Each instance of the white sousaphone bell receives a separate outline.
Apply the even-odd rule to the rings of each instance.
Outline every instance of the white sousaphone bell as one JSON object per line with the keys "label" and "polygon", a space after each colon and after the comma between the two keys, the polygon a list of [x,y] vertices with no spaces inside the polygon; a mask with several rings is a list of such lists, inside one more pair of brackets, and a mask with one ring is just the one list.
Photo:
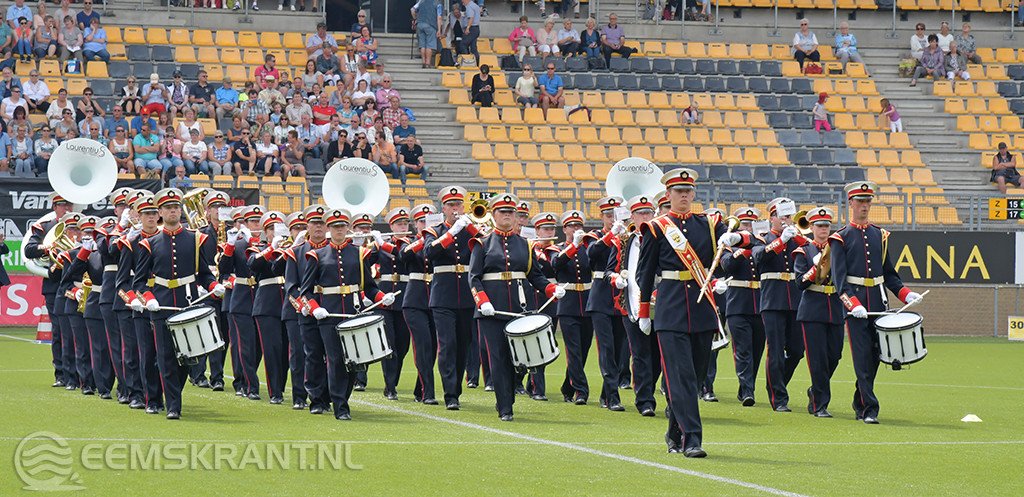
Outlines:
{"label": "white sousaphone bell", "polygon": [[333,209],[346,209],[353,215],[358,214],[369,214],[375,217],[387,206],[390,194],[389,180],[383,170],[373,162],[362,158],[347,158],[338,161],[329,169],[324,177],[322,187],[322,196],[327,206]]}

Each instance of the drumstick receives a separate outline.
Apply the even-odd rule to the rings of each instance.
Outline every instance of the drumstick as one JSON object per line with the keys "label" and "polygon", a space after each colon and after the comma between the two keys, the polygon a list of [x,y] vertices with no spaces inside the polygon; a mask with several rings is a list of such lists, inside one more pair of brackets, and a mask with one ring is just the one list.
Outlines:
{"label": "drumstick", "polygon": [[930,291],[931,290],[927,290],[920,295],[920,299],[911,303],[908,303],[899,309],[895,311],[895,314],[898,314],[902,312],[913,305],[914,305],[922,300],[924,296],[926,296]]}
{"label": "drumstick", "polygon": [[190,305],[194,305],[203,300],[213,295],[213,292],[209,292],[195,300],[190,302]]}
{"label": "drumstick", "polygon": [[337,318],[348,319],[357,317],[359,315],[345,314],[335,313],[331,313],[327,315],[327,317],[332,318]]}
{"label": "drumstick", "polygon": [[[383,299],[367,307],[358,313],[357,315],[365,313],[377,307],[383,303]],[[393,292],[393,296],[396,296],[402,293],[402,290],[397,290],[399,291]]]}
{"label": "drumstick", "polygon": [[[555,300],[555,296],[551,296],[537,311],[538,313],[542,313],[545,308]],[[565,289],[565,284],[561,288]]]}
{"label": "drumstick", "polygon": [[175,312],[183,310],[185,308],[166,306],[160,306],[157,311],[173,311]]}
{"label": "drumstick", "polygon": [[518,318],[519,317],[523,317],[525,314],[516,313],[494,310],[495,315],[499,315]]}

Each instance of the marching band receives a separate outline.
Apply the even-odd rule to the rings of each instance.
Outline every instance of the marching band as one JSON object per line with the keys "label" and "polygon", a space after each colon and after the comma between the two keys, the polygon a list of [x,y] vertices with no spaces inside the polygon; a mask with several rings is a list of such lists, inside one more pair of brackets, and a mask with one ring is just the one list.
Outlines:
{"label": "marching band", "polygon": [[[290,374],[292,408],[351,420],[351,391],[367,386],[367,365],[381,361],[384,399],[397,401],[403,362],[410,351],[416,372],[413,400],[436,406],[435,367],[446,410],[460,410],[462,388],[483,385],[494,392],[499,419],[512,422],[516,394],[547,401],[544,376],[557,355],[565,355],[564,379],[558,388],[565,402],[586,406],[591,392],[585,368],[593,338],[601,374],[600,407],[624,412],[619,390],[632,387],[637,411],[644,417],[655,417],[658,389],[666,395],[668,427],[664,437],[669,452],[704,458],[700,400],[717,401],[713,388],[718,351],[731,341],[740,405],[753,407],[761,356],[765,355],[765,387],[772,410],[789,413],[788,383],[804,356],[811,376],[807,409],[814,417],[830,418],[830,383],[841,357],[845,324],[857,381],[853,405],[858,420],[877,424],[880,405],[873,386],[880,363],[875,320],[889,309],[887,289],[908,305],[923,298],[903,285],[888,256],[888,232],[870,223],[870,208],[877,186],[867,181],[846,186],[851,223],[832,233],[837,214],[825,206],[797,213],[790,198],[769,201],[766,231],[758,232],[762,212],[752,207],[737,207],[732,214],[693,211],[699,178],[694,170],[679,167],[661,175],[659,190],[625,198],[612,193],[596,201],[602,229],[586,232],[584,211],[536,212],[510,192],[466,205],[469,193],[459,185],[441,187],[435,204],[393,208],[384,214],[388,234],[372,228],[378,212],[317,203],[295,213],[268,211],[258,205],[231,206],[229,194],[203,187],[187,193],[170,187],[154,193],[122,187],[108,194],[115,216],[102,219],[72,211],[72,204],[59,194],[52,195],[53,213],[33,224],[24,253],[48,267],[42,289],[53,324],[54,386],[116,400],[133,408],[179,420],[186,379],[198,387],[224,390],[226,352],[230,350],[235,395],[260,400],[260,362],[270,404],[283,404]],[[546,315],[549,331],[562,330],[540,357],[525,358],[508,329],[519,317]],[[210,312],[193,320],[182,315],[201,306]],[[555,242],[559,226],[565,241]]]}

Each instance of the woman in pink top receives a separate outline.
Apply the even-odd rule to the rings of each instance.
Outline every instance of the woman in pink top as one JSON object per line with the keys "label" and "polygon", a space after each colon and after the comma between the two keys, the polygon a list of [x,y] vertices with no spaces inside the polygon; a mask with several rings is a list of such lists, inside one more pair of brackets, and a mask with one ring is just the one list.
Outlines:
{"label": "woman in pink top", "polygon": [[518,58],[521,63],[528,50],[530,56],[536,56],[536,46],[538,42],[533,29],[528,26],[528,16],[521,16],[519,19],[520,23],[510,34],[508,37],[512,45],[513,52],[518,53]]}

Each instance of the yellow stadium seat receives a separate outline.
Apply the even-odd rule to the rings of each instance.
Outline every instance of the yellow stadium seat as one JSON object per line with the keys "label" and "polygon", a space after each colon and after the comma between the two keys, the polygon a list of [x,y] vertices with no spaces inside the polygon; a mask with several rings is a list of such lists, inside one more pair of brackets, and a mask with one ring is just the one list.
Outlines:
{"label": "yellow stadium seat", "polygon": [[1020,120],[1017,116],[1002,116],[1000,119],[1000,129],[1003,131],[1016,133],[1022,131]]}
{"label": "yellow stadium seat", "polygon": [[713,106],[718,110],[723,110],[727,111],[736,110],[736,106],[732,94],[726,93],[716,93],[713,98]]}
{"label": "yellow stadium seat", "polygon": [[926,168],[917,168],[912,170],[914,184],[922,186],[935,186],[936,184],[930,169]]}
{"label": "yellow stadium seat", "polygon": [[754,59],[767,60],[772,58],[771,53],[770,47],[766,44],[752,44],[750,47],[750,56]]}
{"label": "yellow stadium seat", "polygon": [[664,46],[664,55],[674,58],[682,58],[687,56],[684,46],[682,42],[666,42]]}
{"label": "yellow stadium seat", "polygon": [[567,164],[563,162],[554,162],[549,164],[548,169],[548,176],[555,180],[568,180],[573,179],[569,171],[569,168]]}
{"label": "yellow stadium seat", "polygon": [[463,140],[470,142],[487,142],[488,140],[483,127],[479,125],[465,125],[463,132],[464,133]]}
{"label": "yellow stadium seat", "polygon": [[514,180],[527,178],[527,177],[524,171],[522,163],[518,162],[506,162],[502,164],[502,177],[506,179],[510,179]]}
{"label": "yellow stadium seat", "polygon": [[146,40],[149,45],[165,45],[169,44],[168,34],[166,29],[158,27],[149,27],[146,32]]}
{"label": "yellow stadium seat", "polygon": [[659,57],[664,55],[664,50],[661,41],[647,41],[643,43],[643,52],[645,56],[650,57]]}
{"label": "yellow stadium seat", "polygon": [[[834,128],[841,130],[849,130],[856,129],[856,122],[855,115],[842,113],[834,113]],[[832,101],[833,99],[828,100]]]}
{"label": "yellow stadium seat", "polygon": [[[520,109],[516,108],[506,108],[501,114],[500,122],[507,124],[522,124],[524,123],[532,125],[539,124],[537,123],[524,120]],[[533,109],[525,109],[528,111]],[[485,108],[481,108],[482,111]]]}
{"label": "yellow stadium seat", "polygon": [[868,131],[873,130],[879,129],[879,122],[877,116],[873,114],[858,114],[856,117],[856,123],[857,129]]}
{"label": "yellow stadium seat", "polygon": [[604,93],[604,104],[606,107],[618,109],[628,108],[630,106],[625,102],[625,93],[615,92]]}
{"label": "yellow stadium seat", "polygon": [[[562,160],[569,162],[584,162],[588,160],[587,155],[585,154],[582,146],[577,144],[566,144],[561,154]],[[603,147],[600,147],[603,151]]]}
{"label": "yellow stadium seat", "polygon": [[728,57],[732,59],[747,59],[751,58],[747,45],[739,43],[731,43],[728,47]]}
{"label": "yellow stadium seat", "polygon": [[658,120],[654,111],[646,108],[640,108],[636,111],[635,120],[636,125],[643,127],[651,127],[658,126]]}
{"label": "yellow stadium seat", "polygon": [[761,147],[751,146],[743,149],[743,162],[752,165],[764,165],[769,163],[763,149]]}
{"label": "yellow stadium seat", "polygon": [[893,168],[889,170],[889,180],[891,184],[899,185],[901,186],[914,184],[910,177],[910,173],[908,169],[902,168]]}
{"label": "yellow stadium seat", "polygon": [[553,143],[558,141],[552,136],[551,127],[541,126],[534,126],[531,133],[527,133],[525,127],[514,126],[510,130],[510,139],[518,141],[521,137],[525,135],[526,139],[530,139],[531,135],[534,142],[541,143]]}
{"label": "yellow stadium seat", "polygon": [[245,49],[243,53],[243,63],[247,65],[258,66],[265,62],[264,57],[263,51],[256,49]]}
{"label": "yellow stadium seat", "polygon": [[[196,57],[198,62],[203,64],[220,63],[220,56],[216,47],[207,47],[203,46],[198,48],[198,56]],[[179,50],[183,48],[187,49],[191,49],[191,47],[179,47]]]}
{"label": "yellow stadium seat", "polygon": [[247,66],[237,65],[226,66],[225,76],[229,77],[234,81],[245,81],[249,79],[249,72]]}
{"label": "yellow stadium seat", "polygon": [[691,128],[689,134],[689,142],[695,145],[709,145],[713,143],[710,135],[710,131],[706,128]]}
{"label": "yellow stadium seat", "polygon": [[725,146],[732,145],[733,143],[732,133],[731,133],[730,129],[715,129],[711,131],[711,140],[712,144],[720,146]]}
{"label": "yellow stadium seat", "polygon": [[677,160],[681,163],[695,163],[699,161],[699,159],[696,147],[692,146],[681,146],[677,148]]}
{"label": "yellow stadium seat", "polygon": [[[124,27],[123,38],[124,43],[146,45],[147,43],[143,28],[135,26],[130,27]],[[108,36],[108,44],[109,42],[109,34]]]}
{"label": "yellow stadium seat", "polygon": [[862,166],[871,167],[880,165],[874,150],[862,149],[856,151],[857,163]]}
{"label": "yellow stadium seat", "polygon": [[879,152],[878,161],[881,166],[888,167],[897,167],[901,166],[899,154],[896,150],[881,150]]}
{"label": "yellow stadium seat", "polygon": [[238,46],[235,36],[235,32],[231,30],[217,30],[215,34],[215,45],[223,48],[226,47],[234,47]]}
{"label": "yellow stadium seat", "polygon": [[536,148],[534,148],[532,157],[527,157],[528,151],[525,144],[521,146],[522,149],[519,154],[516,153],[516,149],[514,145],[509,143],[497,143],[494,148],[494,159],[505,161],[514,160],[537,160],[537,153]]}
{"label": "yellow stadium seat", "polygon": [[649,103],[646,105],[655,110],[664,109],[669,109],[671,108],[668,97],[669,98],[667,93],[659,92],[655,92],[648,95]]}
{"label": "yellow stadium seat", "polygon": [[634,145],[635,144],[641,144],[645,143],[645,140],[641,130],[639,128],[632,127],[628,128],[624,128],[622,131],[622,139],[623,143]]}
{"label": "yellow stadium seat", "polygon": [[511,43],[507,38],[497,38],[493,40],[493,53],[501,55],[513,54]]}
{"label": "yellow stadium seat", "polygon": [[190,46],[184,46],[180,45],[175,47],[175,62],[182,63],[197,63],[198,61],[194,48]]}
{"label": "yellow stadium seat", "polygon": [[578,133],[574,127],[560,126],[555,128],[555,134],[554,141],[560,143],[569,143],[598,144],[603,142],[598,135],[598,128],[588,127],[579,128]]}
{"label": "yellow stadium seat", "polygon": [[39,72],[42,77],[51,77],[49,76],[59,77],[61,74],[60,64],[57,60],[49,59],[41,59],[39,65]]}
{"label": "yellow stadium seat", "polygon": [[[194,31],[193,30],[191,44],[200,47],[215,46],[212,31],[205,29],[198,29]],[[187,41],[182,44],[189,44]]]}
{"label": "yellow stadium seat", "polygon": [[224,64],[233,65],[238,65],[243,64],[241,50],[237,48],[223,48],[220,53],[220,62]]}
{"label": "yellow stadium seat", "polygon": [[540,179],[547,178],[548,174],[544,162],[527,162],[524,169],[527,179]]}
{"label": "yellow stadium seat", "polygon": [[738,146],[749,147],[759,145],[754,135],[754,131],[747,129],[737,129],[734,133],[731,143]]}
{"label": "yellow stadium seat", "polygon": [[305,43],[302,34],[297,32],[284,32],[283,35],[283,40],[282,47],[289,49],[305,49]]}
{"label": "yellow stadium seat", "polygon": [[864,78],[868,77],[865,65],[861,63],[849,62],[846,67],[846,71],[848,76],[856,78]]}
{"label": "yellow stadium seat", "polygon": [[728,49],[724,43],[708,43],[707,46],[707,56],[713,58],[721,59],[728,58]]}
{"label": "yellow stadium seat", "polygon": [[218,82],[223,80],[224,74],[223,66],[216,64],[217,65],[204,64],[204,70],[208,72],[209,81],[214,82]]}
{"label": "yellow stadium seat", "polygon": [[714,146],[701,146],[699,152],[699,161],[706,164],[719,164],[723,162],[720,156],[718,147]]}
{"label": "yellow stadium seat", "polygon": [[490,39],[484,38],[477,38],[477,51],[481,54],[489,54],[493,53],[490,41]]}
{"label": "yellow stadium seat", "polygon": [[[586,147],[585,161],[593,162],[608,162],[609,159],[604,146],[596,145],[590,145]],[[566,160],[571,160],[570,158],[566,157]]]}
{"label": "yellow stadium seat", "polygon": [[676,127],[681,126],[681,122],[677,113],[673,110],[659,110],[658,113],[658,125],[666,127]]}
{"label": "yellow stadium seat", "polygon": [[479,121],[484,124],[499,124],[503,122],[497,108],[493,107],[483,107],[479,109]]}
{"label": "yellow stadium seat", "polygon": [[[945,112],[953,114],[965,114],[967,110],[964,99],[958,98],[945,98],[944,107]],[[970,101],[977,100],[975,99],[967,99]],[[984,108],[984,102],[980,103]]]}
{"label": "yellow stadium seat", "polygon": [[682,109],[687,107],[691,105],[691,99],[689,95],[684,93],[672,93],[670,99],[671,97],[671,107],[678,109]]}
{"label": "yellow stadium seat", "polygon": [[442,73],[442,81],[441,79],[442,86],[450,88],[460,88],[464,87],[461,73],[457,72],[446,72],[448,71]]}
{"label": "yellow stadium seat", "polygon": [[853,148],[864,148],[868,146],[865,140],[865,134],[860,132],[847,132],[845,137],[847,145]]}
{"label": "yellow stadium seat", "polygon": [[86,66],[86,77],[90,78],[105,79],[109,79],[109,75],[106,62],[101,61],[91,61]]}
{"label": "yellow stadium seat", "polygon": [[46,84],[52,95],[56,95],[60,89],[64,88],[64,83],[63,79],[59,78],[45,78],[44,81]]}
{"label": "yellow stadium seat", "polygon": [[872,181],[880,185],[889,184],[888,173],[886,169],[882,168],[870,168],[865,171],[865,176],[867,180]]}
{"label": "yellow stadium seat", "polygon": [[[121,28],[114,26],[104,26],[104,28],[107,33],[107,43],[124,43]],[[62,21],[58,21],[58,26],[62,25]]]}
{"label": "yellow stadium seat", "polygon": [[790,77],[798,77],[803,74],[801,70],[798,62],[794,60],[787,60],[782,62],[781,68],[783,76]]}
{"label": "yellow stadium seat", "polygon": [[472,107],[460,107],[456,109],[456,120],[461,123],[478,123],[479,121],[477,116],[476,109]]}
{"label": "yellow stadium seat", "polygon": [[715,111],[706,111],[703,117],[702,122],[705,126],[712,127],[719,127],[723,126],[722,113]]}
{"label": "yellow stadium seat", "polygon": [[280,35],[275,31],[264,31],[260,33],[259,47],[266,49],[283,48]]}
{"label": "yellow stadium seat", "polygon": [[473,159],[478,160],[494,160],[495,158],[490,145],[485,143],[473,143],[471,155]]}
{"label": "yellow stadium seat", "polygon": [[486,140],[491,143],[499,143],[510,142],[509,137],[504,126],[492,126],[486,126]]}
{"label": "yellow stadium seat", "polygon": [[622,145],[613,145],[608,148],[608,157],[610,161],[616,162],[630,156],[631,154],[630,150],[626,146]]}
{"label": "yellow stadium seat", "polygon": [[687,57],[694,58],[708,58],[708,53],[705,44],[701,42],[687,42],[686,47]]}
{"label": "yellow stadium seat", "polygon": [[672,163],[676,162],[674,147],[662,145],[653,147],[653,155],[652,160],[657,163]]}
{"label": "yellow stadium seat", "polygon": [[736,108],[740,110],[749,111],[754,111],[759,110],[756,100],[755,96],[751,94],[739,94],[735,96]]}
{"label": "yellow stadium seat", "polygon": [[681,128],[669,128],[667,135],[667,141],[671,144],[688,144],[690,143],[689,139],[685,130]]}
{"label": "yellow stadium seat", "polygon": [[1000,121],[997,116],[982,115],[978,117],[978,123],[979,127],[982,131],[989,132],[998,132],[1002,130],[1000,126]]}
{"label": "yellow stadium seat", "polygon": [[890,145],[885,133],[880,131],[873,131],[867,133],[867,145],[872,147],[879,148],[888,148],[892,145]]}
{"label": "yellow stadium seat", "polygon": [[975,85],[975,94],[986,97],[995,97],[999,96],[996,86],[994,81],[978,81]]}
{"label": "yellow stadium seat", "polygon": [[237,42],[238,46],[245,48],[256,48],[260,47],[259,39],[257,33],[253,31],[240,31],[237,35]]}
{"label": "yellow stadium seat", "polygon": [[969,147],[973,149],[979,150],[983,150],[991,148],[989,145],[989,140],[988,135],[981,133],[973,133],[969,135]]}
{"label": "yellow stadium seat", "polygon": [[179,28],[175,28],[170,30],[169,39],[170,43],[174,45],[192,45],[191,38],[188,29]]}

